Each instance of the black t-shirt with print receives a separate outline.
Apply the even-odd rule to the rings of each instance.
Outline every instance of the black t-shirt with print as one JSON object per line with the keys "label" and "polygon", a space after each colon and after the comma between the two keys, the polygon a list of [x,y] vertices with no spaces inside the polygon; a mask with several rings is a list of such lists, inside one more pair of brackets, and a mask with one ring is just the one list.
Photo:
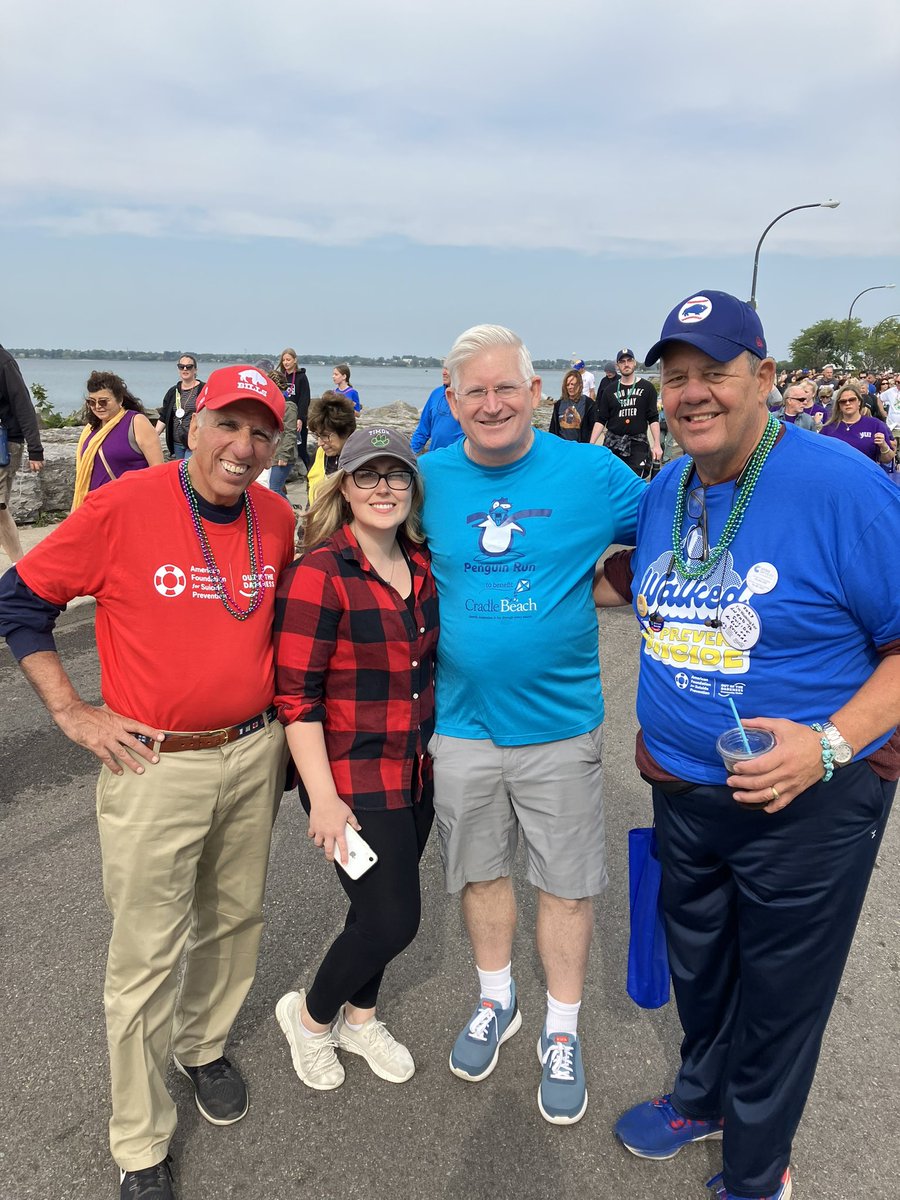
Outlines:
{"label": "black t-shirt with print", "polygon": [[620,379],[617,388],[605,391],[596,402],[599,420],[610,433],[635,437],[646,437],[649,424],[658,422],[658,397],[655,387],[647,380],[639,379],[629,387],[625,387]]}

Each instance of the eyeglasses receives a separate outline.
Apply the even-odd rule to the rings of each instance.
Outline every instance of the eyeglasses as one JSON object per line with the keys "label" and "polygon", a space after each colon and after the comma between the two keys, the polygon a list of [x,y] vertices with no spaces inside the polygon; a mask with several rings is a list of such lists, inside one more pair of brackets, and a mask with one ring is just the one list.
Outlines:
{"label": "eyeglasses", "polygon": [[108,398],[97,399],[87,398],[87,404],[89,408],[94,409],[100,407],[106,407],[110,402]]}
{"label": "eyeglasses", "polygon": [[702,485],[692,489],[688,494],[687,503],[687,513],[689,518],[696,523],[688,530],[686,546],[688,559],[695,561],[705,561],[709,555],[708,524],[705,500],[705,489]]}
{"label": "eyeglasses", "polygon": [[376,488],[381,480],[385,481],[390,489],[394,491],[408,491],[412,485],[413,473],[407,470],[393,470],[386,473],[382,473],[370,468],[360,468],[350,473],[356,486],[363,490],[372,490]]}
{"label": "eyeglasses", "polygon": [[189,370],[196,369],[196,364],[192,363],[185,364],[179,362],[178,367],[179,370]]}
{"label": "eyeglasses", "polygon": [[491,392],[498,400],[507,401],[515,397],[530,380],[523,380],[518,383],[503,383],[493,388],[473,388],[458,394],[459,398],[467,403],[476,403],[485,401]]}

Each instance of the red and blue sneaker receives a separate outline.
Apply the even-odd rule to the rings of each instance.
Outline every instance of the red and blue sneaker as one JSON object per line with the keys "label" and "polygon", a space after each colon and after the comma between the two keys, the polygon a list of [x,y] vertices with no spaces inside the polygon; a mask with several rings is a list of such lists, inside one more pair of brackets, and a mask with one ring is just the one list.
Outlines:
{"label": "red and blue sneaker", "polygon": [[722,1139],[723,1119],[710,1120],[690,1119],[679,1113],[671,1104],[671,1095],[664,1096],[638,1104],[620,1117],[614,1128],[615,1134],[629,1151],[642,1158],[662,1160],[674,1157],[685,1145],[709,1139]]}
{"label": "red and blue sneaker", "polygon": [[783,1175],[780,1185],[776,1192],[764,1197],[744,1197],[730,1191],[724,1186],[722,1174],[718,1174],[707,1182],[707,1188],[715,1190],[715,1200],[790,1200],[792,1193],[792,1185],[789,1167]]}

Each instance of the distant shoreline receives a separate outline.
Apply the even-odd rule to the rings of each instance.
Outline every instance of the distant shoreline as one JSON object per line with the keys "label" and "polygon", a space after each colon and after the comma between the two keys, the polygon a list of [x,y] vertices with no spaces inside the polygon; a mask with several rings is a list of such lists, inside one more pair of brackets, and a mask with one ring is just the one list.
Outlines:
{"label": "distant shoreline", "polygon": [[[120,362],[175,362],[184,351],[144,351],[96,349],[88,350],[5,347],[17,359],[70,361],[87,360],[102,360]],[[343,355],[300,354],[300,365],[327,367],[343,362],[351,366],[386,367],[397,369],[440,369],[443,364],[441,359],[433,356],[401,355],[386,357]],[[206,363],[255,363],[265,359],[276,361],[279,352],[264,351],[251,353],[219,353],[197,352],[195,357]],[[536,370],[566,371],[572,364],[571,358],[535,359],[533,365]],[[603,359],[595,361],[584,360],[588,369],[602,372]]]}

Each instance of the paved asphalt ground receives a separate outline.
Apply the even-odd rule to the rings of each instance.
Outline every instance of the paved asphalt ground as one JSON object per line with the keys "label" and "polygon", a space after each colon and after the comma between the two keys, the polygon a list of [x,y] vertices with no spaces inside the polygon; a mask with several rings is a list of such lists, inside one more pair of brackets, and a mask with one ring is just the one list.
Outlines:
{"label": "paved asphalt ground", "polygon": [[[611,1126],[621,1109],[666,1087],[675,1071],[679,1032],[673,1004],[652,1014],[636,1009],[624,991],[627,933],[626,830],[648,821],[648,792],[633,768],[633,693],[637,643],[632,617],[621,611],[602,618],[601,643],[607,706],[605,801],[611,862],[609,891],[597,904],[597,932],[581,1020],[591,1104],[581,1124],[552,1128],[537,1113],[537,1041],[545,994],[532,941],[533,902],[521,888],[521,923],[513,961],[524,1018],[522,1031],[504,1047],[495,1074],[477,1086],[455,1079],[447,1069],[448,1048],[475,1001],[473,974],[457,903],[443,894],[436,851],[430,844],[423,863],[424,917],[418,940],[387,973],[380,1012],[414,1053],[418,1072],[402,1087],[381,1082],[359,1058],[347,1062],[347,1082],[334,1093],[312,1093],[298,1081],[272,1010],[281,993],[305,982],[342,922],[344,896],[305,837],[302,811],[288,795],[276,824],[258,978],[234,1030],[229,1050],[249,1081],[252,1107],[239,1126],[212,1128],[196,1113],[186,1079],[170,1073],[181,1120],[173,1144],[179,1200],[306,1200],[395,1196],[418,1200],[658,1200],[703,1200],[703,1181],[720,1168],[716,1142],[689,1148],[666,1164],[631,1157],[612,1139]],[[4,1200],[117,1197],[117,1177],[105,1144],[109,1101],[101,983],[110,920],[103,904],[94,809],[95,761],[57,732],[2,646],[0,653],[3,722],[0,734],[0,861],[2,865],[2,982],[0,986],[0,1197]],[[795,1196],[804,1200],[893,1200],[900,1195],[900,1131],[897,871],[900,838],[896,819],[887,835],[823,1050],[818,1076],[794,1152]],[[98,699],[98,674],[92,633],[93,605],[88,602],[65,613],[57,632],[61,653],[84,697]],[[166,638],[148,629],[147,655],[165,654]]]}

